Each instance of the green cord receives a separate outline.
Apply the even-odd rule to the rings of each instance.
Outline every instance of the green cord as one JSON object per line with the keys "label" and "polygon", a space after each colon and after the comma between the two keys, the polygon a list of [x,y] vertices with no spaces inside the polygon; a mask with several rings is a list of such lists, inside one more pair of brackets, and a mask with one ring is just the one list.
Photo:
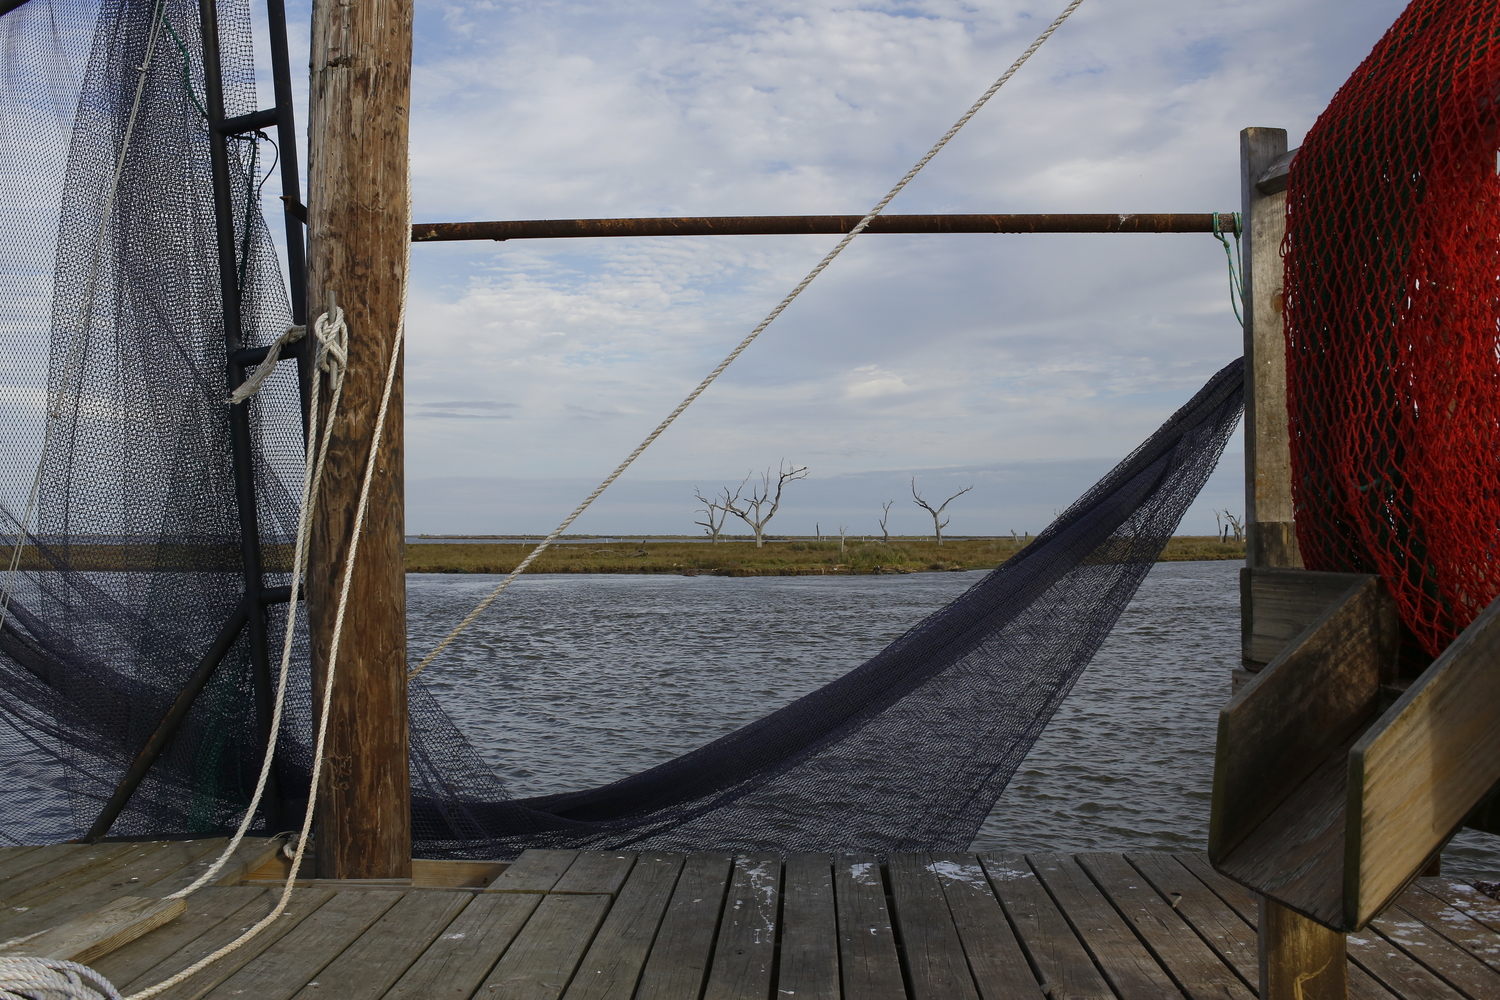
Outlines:
{"label": "green cord", "polygon": [[188,48],[172,26],[169,19],[164,14],[162,20],[167,30],[176,43],[183,60],[182,76],[189,95],[193,103],[204,117],[208,117],[205,107],[198,99],[192,83],[191,72],[191,58]]}
{"label": "green cord", "polygon": [[1237,321],[1243,326],[1242,304],[1244,295],[1243,290],[1241,249],[1242,219],[1241,213],[1232,213],[1233,219],[1234,248],[1232,252],[1220,221],[1220,213],[1216,212],[1211,214],[1213,219],[1213,234],[1221,243],[1225,250],[1230,282],[1231,302]]}
{"label": "green cord", "polygon": [[256,177],[258,170],[259,132],[247,137],[241,136],[234,137],[251,142],[251,157],[246,179],[246,200],[237,289],[243,294],[249,257],[252,224],[256,207]]}

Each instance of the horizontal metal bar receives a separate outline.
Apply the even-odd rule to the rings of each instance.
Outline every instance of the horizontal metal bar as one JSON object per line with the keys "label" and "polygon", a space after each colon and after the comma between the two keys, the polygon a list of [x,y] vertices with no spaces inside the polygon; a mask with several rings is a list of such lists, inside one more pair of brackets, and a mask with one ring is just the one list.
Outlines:
{"label": "horizontal metal bar", "polygon": [[279,112],[275,109],[264,109],[225,119],[216,126],[216,130],[222,135],[233,135],[256,131],[277,125],[279,121]]}
{"label": "horizontal metal bar", "polygon": [[242,367],[257,366],[263,361],[269,352],[271,346],[267,345],[259,347],[241,349],[234,352],[229,359],[232,364]]}
{"label": "horizontal metal bar", "polygon": [[261,589],[258,596],[260,603],[265,604],[286,603],[290,601],[291,591],[291,586],[280,586]]}
{"label": "horizontal metal bar", "polygon": [[[475,222],[414,224],[412,242],[611,237],[734,235],[840,234],[850,232],[863,216],[781,216],[591,219]],[[948,233],[1212,233],[1213,213],[1173,214],[1067,214],[897,215],[876,217],[865,231],[871,233],[939,234]]]}

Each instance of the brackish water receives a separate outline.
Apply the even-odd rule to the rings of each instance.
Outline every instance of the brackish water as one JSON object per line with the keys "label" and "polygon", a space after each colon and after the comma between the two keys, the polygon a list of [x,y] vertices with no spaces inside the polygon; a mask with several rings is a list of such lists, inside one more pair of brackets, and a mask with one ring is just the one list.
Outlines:
{"label": "brackish water", "polygon": [[[523,577],[476,626],[462,649],[429,668],[429,682],[452,715],[520,796],[605,783],[676,756],[765,714],[855,666],[984,575],[979,572],[863,577],[715,577],[556,575]],[[1202,850],[1206,843],[1217,710],[1229,694],[1230,670],[1239,662],[1238,562],[1158,563],[986,822],[975,843],[976,850]],[[408,576],[411,649],[418,654],[499,580],[498,576]],[[1445,854],[1445,870],[1457,875],[1500,873],[1500,838],[1464,831]]]}

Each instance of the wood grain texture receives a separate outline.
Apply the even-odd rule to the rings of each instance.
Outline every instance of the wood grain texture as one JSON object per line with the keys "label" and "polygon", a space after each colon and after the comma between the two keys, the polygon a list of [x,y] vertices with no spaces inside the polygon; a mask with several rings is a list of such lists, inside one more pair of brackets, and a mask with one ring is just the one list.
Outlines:
{"label": "wood grain texture", "polygon": [[843,992],[846,997],[868,1000],[902,1000],[906,997],[890,914],[887,907],[884,881],[877,858],[872,855],[841,855],[835,860],[834,875]]}
{"label": "wood grain texture", "polygon": [[1122,1000],[1160,1000],[1182,996],[1176,985],[1073,858],[1058,854],[1027,855],[1027,860],[1092,956],[1110,985]]}
{"label": "wood grain texture", "polygon": [[1390,908],[1371,922],[1370,927],[1383,938],[1472,1000],[1500,997],[1500,973],[1398,905]]}
{"label": "wood grain texture", "polygon": [[1114,994],[1095,966],[1091,957],[1065,917],[1025,859],[1019,855],[981,854],[980,858],[993,890],[1013,923],[1020,942],[1041,980],[1041,988],[1051,1000],[1113,1000]]}
{"label": "wood grain texture", "polygon": [[1245,372],[1245,409],[1244,428],[1246,479],[1247,565],[1301,566],[1294,546],[1287,552],[1285,529],[1277,529],[1275,541],[1284,542],[1280,549],[1263,543],[1264,523],[1293,523],[1284,331],[1283,270],[1280,249],[1285,232],[1286,192],[1267,194],[1258,189],[1258,181],[1275,160],[1288,151],[1285,129],[1247,128],[1240,133],[1243,234],[1243,317]]}
{"label": "wood grain texture", "polygon": [[1378,934],[1368,931],[1347,936],[1348,957],[1377,981],[1404,1000],[1470,1000],[1429,970],[1412,961],[1397,948]]}
{"label": "wood grain texture", "polygon": [[707,984],[704,993],[705,1000],[743,1000],[769,998],[773,988],[781,889],[781,860],[779,855],[758,853],[737,856],[720,922]]}
{"label": "wood grain texture", "polygon": [[[312,21],[308,167],[309,317],[323,313],[329,292],[336,293],[350,330],[347,372],[339,415],[329,444],[319,505],[314,518],[306,577],[315,702],[321,698],[328,667],[334,616],[363,477],[403,311],[410,218],[408,150],[412,0],[369,0],[360,4],[315,0]],[[349,595],[350,614],[343,629],[318,804],[317,874],[324,878],[410,878],[411,852],[405,621],[403,392],[399,358],[397,373],[378,454]]]}
{"label": "wood grain texture", "polygon": [[1417,879],[1412,889],[1426,892],[1491,930],[1500,933],[1500,902],[1480,892],[1472,886],[1454,879],[1443,877]]}
{"label": "wood grain texture", "polygon": [[[338,892],[322,906],[298,922],[294,930],[283,934],[271,945],[205,995],[222,999],[252,997],[256,1000],[286,1000],[317,979],[318,975],[403,897],[403,891],[372,891]],[[216,971],[211,967],[204,972]]]}
{"label": "wood grain texture", "polygon": [[1397,626],[1394,605],[1379,579],[1365,576],[1222,708],[1219,719],[1209,837],[1209,856],[1218,865],[1248,837],[1377,712],[1382,666],[1393,659]]}
{"label": "wood grain texture", "polygon": [[550,891],[554,893],[595,894],[613,895],[619,891],[637,858],[633,853],[608,851],[582,851]]}
{"label": "wood grain texture", "polygon": [[984,1000],[1039,1000],[1043,994],[1022,947],[989,883],[982,867],[974,855],[955,852],[934,852],[928,856],[931,869],[941,887],[968,962],[978,994]]}
{"label": "wood grain texture", "polygon": [[228,921],[243,922],[243,917],[250,915],[251,923],[270,910],[266,889],[246,887],[207,887],[187,898],[187,912],[181,917],[89,964],[112,982],[122,986],[134,982],[140,975],[200,937]]}
{"label": "wood grain texture", "polygon": [[468,1000],[485,979],[527,921],[543,897],[539,894],[518,893],[512,894],[479,895],[454,919],[386,995],[391,1000]]}
{"label": "wood grain texture", "polygon": [[518,859],[496,877],[486,889],[490,892],[512,892],[549,893],[577,858],[579,852],[531,849],[523,852]]}
{"label": "wood grain texture", "polygon": [[1154,853],[1126,854],[1126,860],[1143,876],[1166,903],[1193,928],[1209,948],[1248,985],[1258,984],[1258,959],[1255,929],[1170,855]]}
{"label": "wood grain texture", "polygon": [[156,849],[161,845],[108,843],[95,845],[61,845],[72,849],[57,852],[43,862],[14,873],[0,887],[0,923],[29,909],[30,900],[60,887],[64,890],[102,879],[114,870]]}
{"label": "wood grain texture", "polygon": [[776,985],[779,996],[810,1000],[838,1000],[840,993],[837,920],[833,886],[832,856],[820,853],[804,853],[787,856],[784,866],[780,963]]}
{"label": "wood grain texture", "polygon": [[978,993],[969,969],[965,951],[940,882],[927,854],[893,853],[888,856],[887,867],[895,913],[912,997],[916,1000],[978,1000]]}
{"label": "wood grain texture", "polygon": [[4,897],[6,884],[16,875],[46,863],[55,861],[62,856],[83,850],[89,845],[75,844],[56,844],[12,849],[11,853],[0,859],[0,898]]}
{"label": "wood grain texture", "polygon": [[1403,917],[1418,920],[1495,971],[1500,972],[1500,935],[1470,915],[1444,902],[1426,891],[1414,887],[1401,895],[1397,909],[1389,912],[1399,914]]}
{"label": "wood grain texture", "polygon": [[[206,967],[194,976],[159,995],[166,1000],[198,1000],[274,946],[304,920],[334,898],[334,891],[319,888],[295,891],[287,909],[271,926],[227,956]],[[164,981],[238,937],[271,911],[272,903],[268,897],[259,908],[242,909],[232,921],[227,921],[197,938],[138,977],[127,989],[141,989]]]}
{"label": "wood grain texture", "polygon": [[1304,570],[1265,567],[1255,568],[1247,567],[1241,570],[1243,638],[1242,658],[1254,664],[1267,665],[1363,577],[1359,574],[1319,572]]}
{"label": "wood grain texture", "polygon": [[1351,818],[1345,862],[1345,923],[1352,928],[1361,927],[1395,898],[1462,824],[1465,816],[1500,783],[1500,601],[1494,602],[1480,614],[1355,745],[1349,756],[1348,806]]}
{"label": "wood grain texture", "polygon": [[506,1000],[549,1000],[562,996],[610,906],[611,897],[568,894],[545,896],[477,993],[476,997],[502,997]]}
{"label": "wood grain texture", "polygon": [[685,861],[681,854],[644,854],[637,858],[628,878],[616,897],[565,995],[566,1000],[631,1000]]}
{"label": "wood grain texture", "polygon": [[1259,981],[1257,993],[1264,1000],[1345,1000],[1349,993],[1347,977],[1348,957],[1344,936],[1270,899],[1263,898],[1260,903],[1258,925]]}
{"label": "wood grain texture", "polygon": [[694,853],[688,856],[643,972],[636,1000],[679,1000],[698,997],[703,989],[712,956],[733,864],[728,855]]}
{"label": "wood grain texture", "polygon": [[184,899],[167,900],[128,896],[114,899],[100,907],[36,934],[9,948],[0,947],[0,956],[30,956],[76,962],[87,965],[186,913],[187,905]]}
{"label": "wood grain texture", "polygon": [[473,898],[469,893],[409,892],[388,909],[317,974],[317,983],[306,986],[294,995],[301,1000],[326,997],[330,1000],[378,1000],[400,978]]}
{"label": "wood grain texture", "polygon": [[1255,994],[1200,937],[1197,933],[1125,858],[1116,853],[1087,853],[1076,856],[1077,861],[1149,950],[1180,984],[1190,1000],[1255,1000]]}

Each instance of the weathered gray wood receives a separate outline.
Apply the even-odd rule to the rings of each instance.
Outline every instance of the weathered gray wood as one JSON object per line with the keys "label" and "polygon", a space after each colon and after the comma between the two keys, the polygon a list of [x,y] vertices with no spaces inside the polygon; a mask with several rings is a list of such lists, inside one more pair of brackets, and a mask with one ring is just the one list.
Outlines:
{"label": "weathered gray wood", "polygon": [[1345,936],[1282,905],[1274,899],[1261,897],[1258,928],[1259,976],[1257,994],[1264,1000],[1344,1000],[1348,995],[1348,957]]}
{"label": "weathered gray wood", "polygon": [[19,904],[27,907],[25,912],[17,913],[0,925],[0,934],[7,938],[26,935],[58,925],[98,909],[121,897],[144,895],[143,891],[174,874],[209,851],[219,852],[228,839],[137,844],[139,850],[114,858],[117,863],[107,873],[99,872],[82,884],[71,878],[55,880],[28,893]]}
{"label": "weathered gray wood", "polygon": [[386,995],[393,1000],[468,1000],[488,975],[544,897],[534,893],[511,893],[478,896],[455,918]]}
{"label": "weathered gray wood", "polygon": [[891,853],[886,860],[895,912],[913,1000],[961,1000],[978,996],[959,935],[939,881],[926,854]]}
{"label": "weathered gray wood", "polygon": [[619,891],[635,862],[635,855],[627,852],[581,851],[563,875],[549,891],[556,893],[567,893],[596,895],[601,894],[613,896]]}
{"label": "weathered gray wood", "polygon": [[[257,868],[280,853],[284,840],[259,837],[245,837],[209,885],[227,886],[236,884]],[[227,844],[227,837],[211,841],[212,846],[177,871],[136,890],[139,895],[159,897],[172,894],[193,883],[218,860]]]}
{"label": "weathered gray wood", "polygon": [[1292,162],[1300,148],[1292,149],[1274,159],[1262,173],[1257,181],[1256,186],[1260,193],[1268,195],[1286,191]]}
{"label": "weathered gray wood", "polygon": [[1426,968],[1412,961],[1387,941],[1372,931],[1347,935],[1347,946],[1350,959],[1380,983],[1404,1000],[1469,1000]]}
{"label": "weathered gray wood", "polygon": [[1027,860],[1089,950],[1109,983],[1121,1000],[1161,1000],[1182,996],[1176,986],[1098,889],[1070,856],[1056,854],[1028,855]]}
{"label": "weathered gray wood", "polygon": [[445,892],[408,892],[318,973],[316,985],[308,985],[295,995],[302,1000],[311,1000],[315,997],[333,1000],[379,1000],[474,897],[470,894]]}
{"label": "weathered gray wood", "polygon": [[0,946],[0,956],[31,956],[90,964],[95,960],[179,917],[187,910],[187,903],[182,899],[168,900],[127,896],[114,899],[100,907],[33,935],[29,935],[11,947]]}
{"label": "weathered gray wood", "polygon": [[961,941],[975,985],[982,1000],[1041,1000],[1041,988],[976,856],[957,852],[935,852],[930,855],[930,869],[939,882]]}
{"label": "weathered gray wood", "polygon": [[1446,877],[1419,878],[1411,891],[1424,891],[1493,931],[1500,933],[1500,902],[1492,899],[1466,883]]}
{"label": "weathered gray wood", "polygon": [[1132,853],[1125,857],[1145,878],[1167,904],[1195,930],[1221,961],[1233,969],[1243,982],[1252,986],[1258,982],[1258,959],[1254,928],[1180,864],[1173,855],[1162,853]]}
{"label": "weathered gray wood", "polygon": [[300,921],[293,932],[282,935],[277,941],[205,995],[222,999],[252,997],[256,1000],[284,1000],[294,995],[310,982],[369,927],[402,898],[404,892],[389,890],[339,892],[321,907]]}
{"label": "weathered gray wood", "polygon": [[[197,1000],[278,943],[283,937],[297,928],[310,915],[332,900],[336,894],[330,890],[320,888],[296,891],[283,914],[270,926],[233,952],[208,966],[187,980],[158,995],[166,1000]],[[163,982],[237,938],[271,911],[273,903],[268,894],[262,908],[241,909],[234,920],[227,921],[195,939],[179,951],[156,964],[124,988],[128,993]]]}
{"label": "weathered gray wood", "polygon": [[1445,903],[1433,895],[1414,886],[1400,897],[1397,909],[1390,912],[1418,920],[1492,969],[1500,972],[1500,935],[1466,913]]}
{"label": "weathered gray wood", "polygon": [[[1394,658],[1397,625],[1394,605],[1379,579],[1365,576],[1222,708],[1219,720],[1209,838],[1209,856],[1221,870],[1229,855],[1259,827],[1378,710],[1382,667]],[[1283,900],[1301,909],[1297,901]]]}
{"label": "weathered gray wood", "polygon": [[636,859],[631,872],[583,959],[565,995],[566,1000],[631,1000],[683,866],[684,858],[681,854],[643,854]]}
{"label": "weathered gray wood", "polygon": [[1329,754],[1317,771],[1309,777],[1232,851],[1215,864],[1219,871],[1332,928],[1340,928],[1343,909],[1342,886],[1347,766],[1343,749]]}
{"label": "weathered gray wood", "polygon": [[1118,853],[1087,853],[1078,855],[1076,860],[1159,961],[1181,985],[1191,1000],[1255,1000],[1255,994],[1217,954],[1212,951],[1174,908],[1153,890],[1145,878]]}
{"label": "weathered gray wood", "polygon": [[108,843],[95,845],[66,845],[76,849],[57,853],[42,863],[15,873],[0,886],[0,922],[28,909],[32,899],[60,887],[62,891],[100,879],[114,870],[155,849],[160,845]]}
{"label": "weathered gray wood", "polygon": [[780,964],[776,985],[778,997],[795,997],[799,1000],[838,1000],[840,995],[837,920],[833,889],[832,858],[829,854],[804,853],[788,856],[784,867]]}
{"label": "weathered gray wood", "polygon": [[1356,744],[1349,755],[1348,809],[1350,818],[1345,859],[1344,920],[1349,928],[1361,927],[1394,899],[1461,826],[1466,815],[1500,783],[1500,602],[1496,600],[1479,615]]}
{"label": "weathered gray wood", "polygon": [[579,851],[536,850],[526,850],[486,888],[487,892],[550,892],[577,858]]}
{"label": "weathered gray wood", "polygon": [[246,887],[207,887],[187,898],[187,912],[179,919],[173,921],[89,964],[116,985],[131,983],[146,971],[228,920],[240,921],[248,913],[252,922],[270,910],[266,889]]}
{"label": "weathered gray wood", "polygon": [[741,1000],[770,997],[773,984],[781,878],[781,858],[774,854],[751,854],[736,857],[704,996],[706,1000]]}
{"label": "weathered gray wood", "polygon": [[688,856],[643,972],[636,1000],[679,1000],[698,997],[703,989],[710,963],[732,868],[732,859],[727,855],[695,853]]}
{"label": "weathered gray wood", "polygon": [[0,862],[0,900],[6,899],[10,891],[7,886],[15,876],[45,864],[56,862],[60,858],[90,849],[93,845],[73,844],[52,844],[28,849],[22,854],[13,855]]}
{"label": "weathered gray wood", "polygon": [[1280,249],[1285,232],[1285,192],[1262,193],[1257,184],[1274,161],[1288,151],[1285,129],[1249,128],[1241,132],[1241,188],[1242,192],[1245,391],[1244,433],[1246,470],[1247,565],[1299,567],[1302,563],[1296,547],[1291,484],[1283,310],[1283,271]]}
{"label": "weathered gray wood", "polygon": [[1041,988],[1053,1000],[1113,1000],[1114,994],[1099,973],[1092,960],[1065,918],[1023,857],[998,854],[981,854],[980,860],[996,895],[1015,926],[1019,941],[1042,979]]}
{"label": "weathered gray wood", "polygon": [[834,861],[834,880],[840,948],[843,996],[865,1000],[905,1000],[906,995],[889,912],[886,903],[885,886],[877,858],[869,855],[841,855]]}
{"label": "weathered gray wood", "polygon": [[1242,614],[1242,658],[1250,669],[1258,670],[1273,660],[1349,590],[1366,577],[1359,574],[1319,572],[1291,569],[1247,567],[1241,570]]}
{"label": "weathered gray wood", "polygon": [[1398,904],[1373,920],[1370,925],[1381,936],[1468,997],[1477,1000],[1500,997],[1500,974],[1413,915]]}
{"label": "weathered gray wood", "polygon": [[546,895],[477,993],[475,997],[503,997],[507,1000],[551,1000],[563,994],[610,906],[609,895]]}

